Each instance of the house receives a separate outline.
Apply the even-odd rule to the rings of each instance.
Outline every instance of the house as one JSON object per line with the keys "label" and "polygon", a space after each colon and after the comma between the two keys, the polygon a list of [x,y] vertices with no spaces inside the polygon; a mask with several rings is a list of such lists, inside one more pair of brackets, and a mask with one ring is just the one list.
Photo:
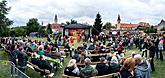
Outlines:
{"label": "house", "polygon": [[165,21],[162,19],[158,25],[157,28],[157,30],[161,30],[164,26],[165,28]]}

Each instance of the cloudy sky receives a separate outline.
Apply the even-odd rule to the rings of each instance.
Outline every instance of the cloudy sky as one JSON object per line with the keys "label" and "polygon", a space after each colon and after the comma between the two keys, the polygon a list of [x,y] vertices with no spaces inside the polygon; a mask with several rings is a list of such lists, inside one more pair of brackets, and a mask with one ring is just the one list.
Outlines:
{"label": "cloudy sky", "polygon": [[8,17],[14,21],[14,22],[13,26],[17,26],[26,25],[26,24],[30,18],[38,18],[40,23],[41,23],[42,20],[45,26],[46,25],[53,22],[54,16],[56,13],[58,16],[58,22],[60,23],[65,22],[71,19],[77,20],[79,24],[80,23],[88,23],[92,25],[98,12],[101,14],[103,23],[108,22],[110,22],[114,24],[112,25],[116,24],[117,15],[120,14],[122,22],[125,23],[137,23],[142,21],[144,22],[148,22],[153,25],[157,24],[159,23],[161,19],[165,19],[165,0],[6,0],[8,1],[8,5],[12,7],[12,8],[8,16]]}

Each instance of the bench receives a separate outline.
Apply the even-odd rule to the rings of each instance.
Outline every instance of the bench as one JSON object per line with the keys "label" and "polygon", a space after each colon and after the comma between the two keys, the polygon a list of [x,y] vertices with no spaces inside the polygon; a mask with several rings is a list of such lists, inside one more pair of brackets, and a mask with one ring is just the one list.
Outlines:
{"label": "bench", "polygon": [[[110,74],[101,76],[97,76],[91,77],[89,78],[120,78],[119,75],[119,73],[114,73]],[[77,77],[65,75],[63,73],[62,78],[79,78],[81,77]]]}
{"label": "bench", "polygon": [[92,54],[86,55],[91,57],[98,56],[104,56],[110,54],[108,53],[99,53],[95,54]]}
{"label": "bench", "polygon": [[[101,63],[99,62],[91,62],[91,66],[94,68],[95,68],[97,63]],[[85,64],[83,63],[77,63],[77,67],[85,67]]]}
{"label": "bench", "polygon": [[44,72],[48,74],[49,75],[45,75],[49,78],[52,78],[54,75],[54,73],[50,73],[50,71],[45,69],[40,69],[37,65],[31,64],[33,63],[28,62],[27,67],[31,68],[31,69],[36,71],[37,69],[37,72]]}

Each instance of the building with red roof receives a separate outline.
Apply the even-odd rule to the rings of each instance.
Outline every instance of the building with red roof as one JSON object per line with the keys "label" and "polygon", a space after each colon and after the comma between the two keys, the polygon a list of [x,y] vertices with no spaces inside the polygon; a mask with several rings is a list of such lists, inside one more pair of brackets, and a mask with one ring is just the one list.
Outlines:
{"label": "building with red roof", "polygon": [[126,23],[121,23],[121,20],[120,15],[118,15],[117,22],[116,26],[117,30],[133,30],[140,26],[141,27],[146,27],[150,26],[149,23],[141,22],[137,23],[139,24],[135,24],[129,23],[130,24]]}
{"label": "building with red roof", "polygon": [[61,32],[62,34],[63,30],[63,25],[59,24],[58,21],[57,14],[55,14],[54,22],[51,24],[52,31],[55,32]]}

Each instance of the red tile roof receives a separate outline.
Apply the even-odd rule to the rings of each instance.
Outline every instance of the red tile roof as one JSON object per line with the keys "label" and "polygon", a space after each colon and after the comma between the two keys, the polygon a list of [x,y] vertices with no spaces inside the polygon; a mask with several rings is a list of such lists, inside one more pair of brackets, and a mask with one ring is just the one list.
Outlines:
{"label": "red tile roof", "polygon": [[138,24],[122,24],[121,23],[120,28],[131,28],[138,27],[140,25]]}
{"label": "red tile roof", "polygon": [[51,23],[51,29],[52,27],[53,31],[62,31],[63,29],[62,25],[57,23],[53,23],[52,25]]}

